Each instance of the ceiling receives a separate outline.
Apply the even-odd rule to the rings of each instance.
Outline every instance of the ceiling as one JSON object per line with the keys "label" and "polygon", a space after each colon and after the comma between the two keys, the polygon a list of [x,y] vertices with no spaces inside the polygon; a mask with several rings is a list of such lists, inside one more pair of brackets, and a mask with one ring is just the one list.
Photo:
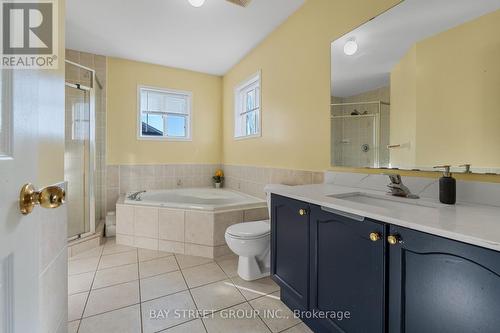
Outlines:
{"label": "ceiling", "polygon": [[[355,95],[388,85],[391,70],[415,43],[443,31],[447,30],[490,12],[500,9],[500,0],[406,0],[400,4],[342,37],[332,43],[332,96],[346,97]],[[354,37],[360,46],[358,52],[352,56],[346,56],[343,51],[345,42]]]}
{"label": "ceiling", "polygon": [[246,9],[222,0],[209,0],[200,8],[192,7],[187,0],[67,0],[66,19],[66,48],[103,55],[117,57],[218,75],[224,74],[237,63],[250,51],[303,4],[305,0],[254,0]]}

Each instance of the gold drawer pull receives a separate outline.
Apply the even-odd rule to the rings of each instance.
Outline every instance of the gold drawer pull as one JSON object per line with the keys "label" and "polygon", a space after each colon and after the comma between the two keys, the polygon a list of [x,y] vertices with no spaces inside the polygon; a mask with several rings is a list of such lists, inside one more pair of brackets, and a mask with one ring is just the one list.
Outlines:
{"label": "gold drawer pull", "polygon": [[391,235],[387,237],[387,240],[390,245],[396,245],[396,244],[401,242],[400,237],[397,235]]}
{"label": "gold drawer pull", "polygon": [[369,237],[371,241],[375,242],[381,239],[381,235],[377,232],[374,232],[370,233]]}

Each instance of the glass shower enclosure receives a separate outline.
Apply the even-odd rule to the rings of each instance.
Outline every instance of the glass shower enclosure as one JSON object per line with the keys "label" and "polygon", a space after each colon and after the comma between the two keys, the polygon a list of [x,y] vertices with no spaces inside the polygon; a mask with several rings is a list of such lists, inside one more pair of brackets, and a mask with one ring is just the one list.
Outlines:
{"label": "glass shower enclosure", "polygon": [[332,139],[331,146],[332,150],[331,155],[331,164],[335,166],[350,167],[362,167],[381,168],[389,166],[389,148],[388,148],[390,136],[390,103],[379,101],[368,101],[364,102],[357,102],[337,103],[331,104],[331,123]]}
{"label": "glass shower enclosure", "polygon": [[65,106],[65,180],[68,184],[67,191],[68,223],[68,240],[84,237],[95,232],[96,217],[95,204],[95,176],[96,170],[95,151],[96,147],[95,142],[96,91],[100,92],[94,70],[66,60]]}

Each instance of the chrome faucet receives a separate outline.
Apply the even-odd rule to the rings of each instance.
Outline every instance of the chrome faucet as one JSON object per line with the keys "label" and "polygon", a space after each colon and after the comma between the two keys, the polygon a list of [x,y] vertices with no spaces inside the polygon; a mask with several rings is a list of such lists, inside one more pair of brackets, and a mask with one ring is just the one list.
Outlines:
{"label": "chrome faucet", "polygon": [[390,179],[391,183],[387,185],[390,190],[388,194],[395,196],[408,198],[415,199],[419,199],[419,195],[412,194],[408,187],[405,186],[402,182],[401,176],[398,174],[386,174]]}
{"label": "chrome faucet", "polygon": [[140,201],[141,199],[140,194],[147,192],[144,190],[142,191],[135,192],[129,195],[128,198],[128,199],[136,201]]}

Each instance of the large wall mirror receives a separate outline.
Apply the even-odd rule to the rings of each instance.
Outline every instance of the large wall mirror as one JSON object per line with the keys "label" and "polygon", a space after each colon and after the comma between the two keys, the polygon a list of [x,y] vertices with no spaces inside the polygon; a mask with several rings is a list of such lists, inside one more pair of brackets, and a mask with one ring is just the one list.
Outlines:
{"label": "large wall mirror", "polygon": [[416,170],[430,170],[437,165],[452,165],[454,171],[466,169],[459,165],[472,164],[471,171],[479,173],[500,173],[500,0],[406,0],[384,13],[333,42],[331,46],[332,67],[331,112],[331,162],[333,166],[352,167],[392,168]]}

